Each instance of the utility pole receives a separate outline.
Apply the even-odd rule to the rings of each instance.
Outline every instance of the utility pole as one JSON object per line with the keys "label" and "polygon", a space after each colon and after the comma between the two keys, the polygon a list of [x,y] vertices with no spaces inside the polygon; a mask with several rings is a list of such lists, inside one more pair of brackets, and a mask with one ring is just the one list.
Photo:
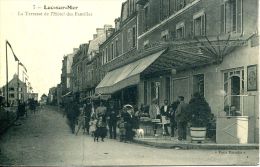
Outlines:
{"label": "utility pole", "polygon": [[[8,56],[7,49],[7,40],[6,42],[6,107],[9,107],[9,92],[8,88],[9,90],[8,79],[8,58],[7,54]],[[9,112],[7,108],[7,120],[9,123]]]}

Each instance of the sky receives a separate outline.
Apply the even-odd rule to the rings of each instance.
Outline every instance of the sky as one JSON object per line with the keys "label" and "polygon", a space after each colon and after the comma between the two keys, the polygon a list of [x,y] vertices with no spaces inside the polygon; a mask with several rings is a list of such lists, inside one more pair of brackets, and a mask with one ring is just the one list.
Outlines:
{"label": "sky", "polygon": [[[80,44],[89,42],[92,38],[96,31],[96,28],[102,28],[106,24],[110,24],[114,26],[114,22],[115,18],[120,17],[121,5],[126,0],[0,0],[0,87],[6,84],[6,40],[8,40],[12,47],[15,54],[21,62],[27,69],[28,80],[31,84],[35,93],[39,93],[40,97],[43,93],[48,94],[48,89],[60,83],[60,79],[62,64],[62,60],[64,55],[72,53],[73,49],[79,47]],[[11,80],[14,74],[17,73],[17,64],[9,47],[8,46],[7,52],[9,71],[9,80]],[[71,5],[78,8],[74,10],[64,9],[44,9],[44,4],[47,8],[51,6],[57,6],[64,7]],[[20,66],[19,75],[21,80],[24,80],[24,69]],[[74,12],[83,13],[83,16],[76,16]],[[55,16],[52,12],[61,13],[61,16]],[[67,16],[68,12],[73,14],[73,16]]]}

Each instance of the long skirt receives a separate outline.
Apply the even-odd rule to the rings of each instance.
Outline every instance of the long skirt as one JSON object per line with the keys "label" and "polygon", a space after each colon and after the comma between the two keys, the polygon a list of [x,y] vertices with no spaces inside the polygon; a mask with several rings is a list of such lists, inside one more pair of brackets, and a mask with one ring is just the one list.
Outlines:
{"label": "long skirt", "polygon": [[107,130],[106,127],[97,127],[96,131],[96,135],[102,137],[100,138],[105,138],[107,134]]}

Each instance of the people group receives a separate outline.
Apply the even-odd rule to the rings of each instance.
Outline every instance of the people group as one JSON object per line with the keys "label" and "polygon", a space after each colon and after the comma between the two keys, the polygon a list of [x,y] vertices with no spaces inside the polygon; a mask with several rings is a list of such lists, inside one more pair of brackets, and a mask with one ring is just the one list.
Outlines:
{"label": "people group", "polygon": [[[179,96],[177,100],[169,104],[168,100],[164,100],[164,104],[160,107],[158,103],[158,99],[153,99],[152,104],[148,107],[141,104],[139,110],[135,106],[127,105],[121,108],[117,107],[113,101],[100,101],[96,104],[92,102],[88,102],[87,104],[81,104],[82,107],[78,106],[80,104],[68,104],[68,111],[67,111],[71,129],[74,134],[75,130],[75,125],[78,124],[78,128],[76,133],[77,135],[79,131],[82,127],[86,133],[91,135],[94,137],[101,138],[102,142],[108,133],[110,139],[117,139],[118,136],[121,141],[131,141],[135,135],[135,131],[139,128],[140,121],[140,117],[149,117],[153,124],[153,132],[154,136],[158,136],[157,130],[159,124],[163,124],[163,135],[165,135],[173,137],[177,137],[178,140],[186,140],[186,134],[189,117],[188,106],[183,96]],[[168,129],[170,126],[170,131]]]}
{"label": "people group", "polygon": [[[171,104],[168,104],[168,100],[164,100],[164,103],[160,108],[158,104],[158,99],[153,99],[152,103],[149,109],[149,115],[151,119],[155,119],[159,120],[159,122],[164,124],[164,126],[163,130],[164,130],[163,134],[173,137],[175,136],[176,129],[178,132],[178,140],[186,140],[186,129],[188,121],[187,120],[188,115],[187,108],[187,103],[185,103],[184,98],[183,96],[179,96],[178,99]],[[156,120],[153,125],[154,131],[154,135],[158,137],[157,131],[158,123]],[[169,132],[168,128],[170,125],[171,132]]]}
{"label": "people group", "polygon": [[91,102],[81,103],[81,104],[75,101],[70,101],[65,107],[65,113],[67,114],[68,122],[72,132],[77,136],[81,129],[83,129],[83,132],[94,137],[94,141],[98,141],[100,137],[103,142],[108,133],[110,139],[117,139],[117,129],[118,129],[120,141],[132,141],[135,134],[134,129],[138,127],[138,114],[135,114],[133,109],[130,105],[122,108],[122,109],[118,108],[113,101],[105,101],[101,100],[97,102]]}

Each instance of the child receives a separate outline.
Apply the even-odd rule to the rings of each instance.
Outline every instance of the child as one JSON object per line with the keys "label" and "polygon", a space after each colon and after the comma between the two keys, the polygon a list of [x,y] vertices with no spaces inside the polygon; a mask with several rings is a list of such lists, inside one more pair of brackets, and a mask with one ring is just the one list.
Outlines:
{"label": "child", "polygon": [[122,116],[121,116],[118,122],[117,123],[118,129],[119,127],[120,137],[120,142],[125,141],[126,140],[125,135],[126,131],[125,126],[125,122]]}
{"label": "child", "polygon": [[91,117],[91,119],[89,123],[90,127],[89,128],[89,133],[92,134],[90,135],[94,137],[94,133],[96,130],[96,126],[97,128],[96,123],[97,125],[97,120],[93,117]]}

